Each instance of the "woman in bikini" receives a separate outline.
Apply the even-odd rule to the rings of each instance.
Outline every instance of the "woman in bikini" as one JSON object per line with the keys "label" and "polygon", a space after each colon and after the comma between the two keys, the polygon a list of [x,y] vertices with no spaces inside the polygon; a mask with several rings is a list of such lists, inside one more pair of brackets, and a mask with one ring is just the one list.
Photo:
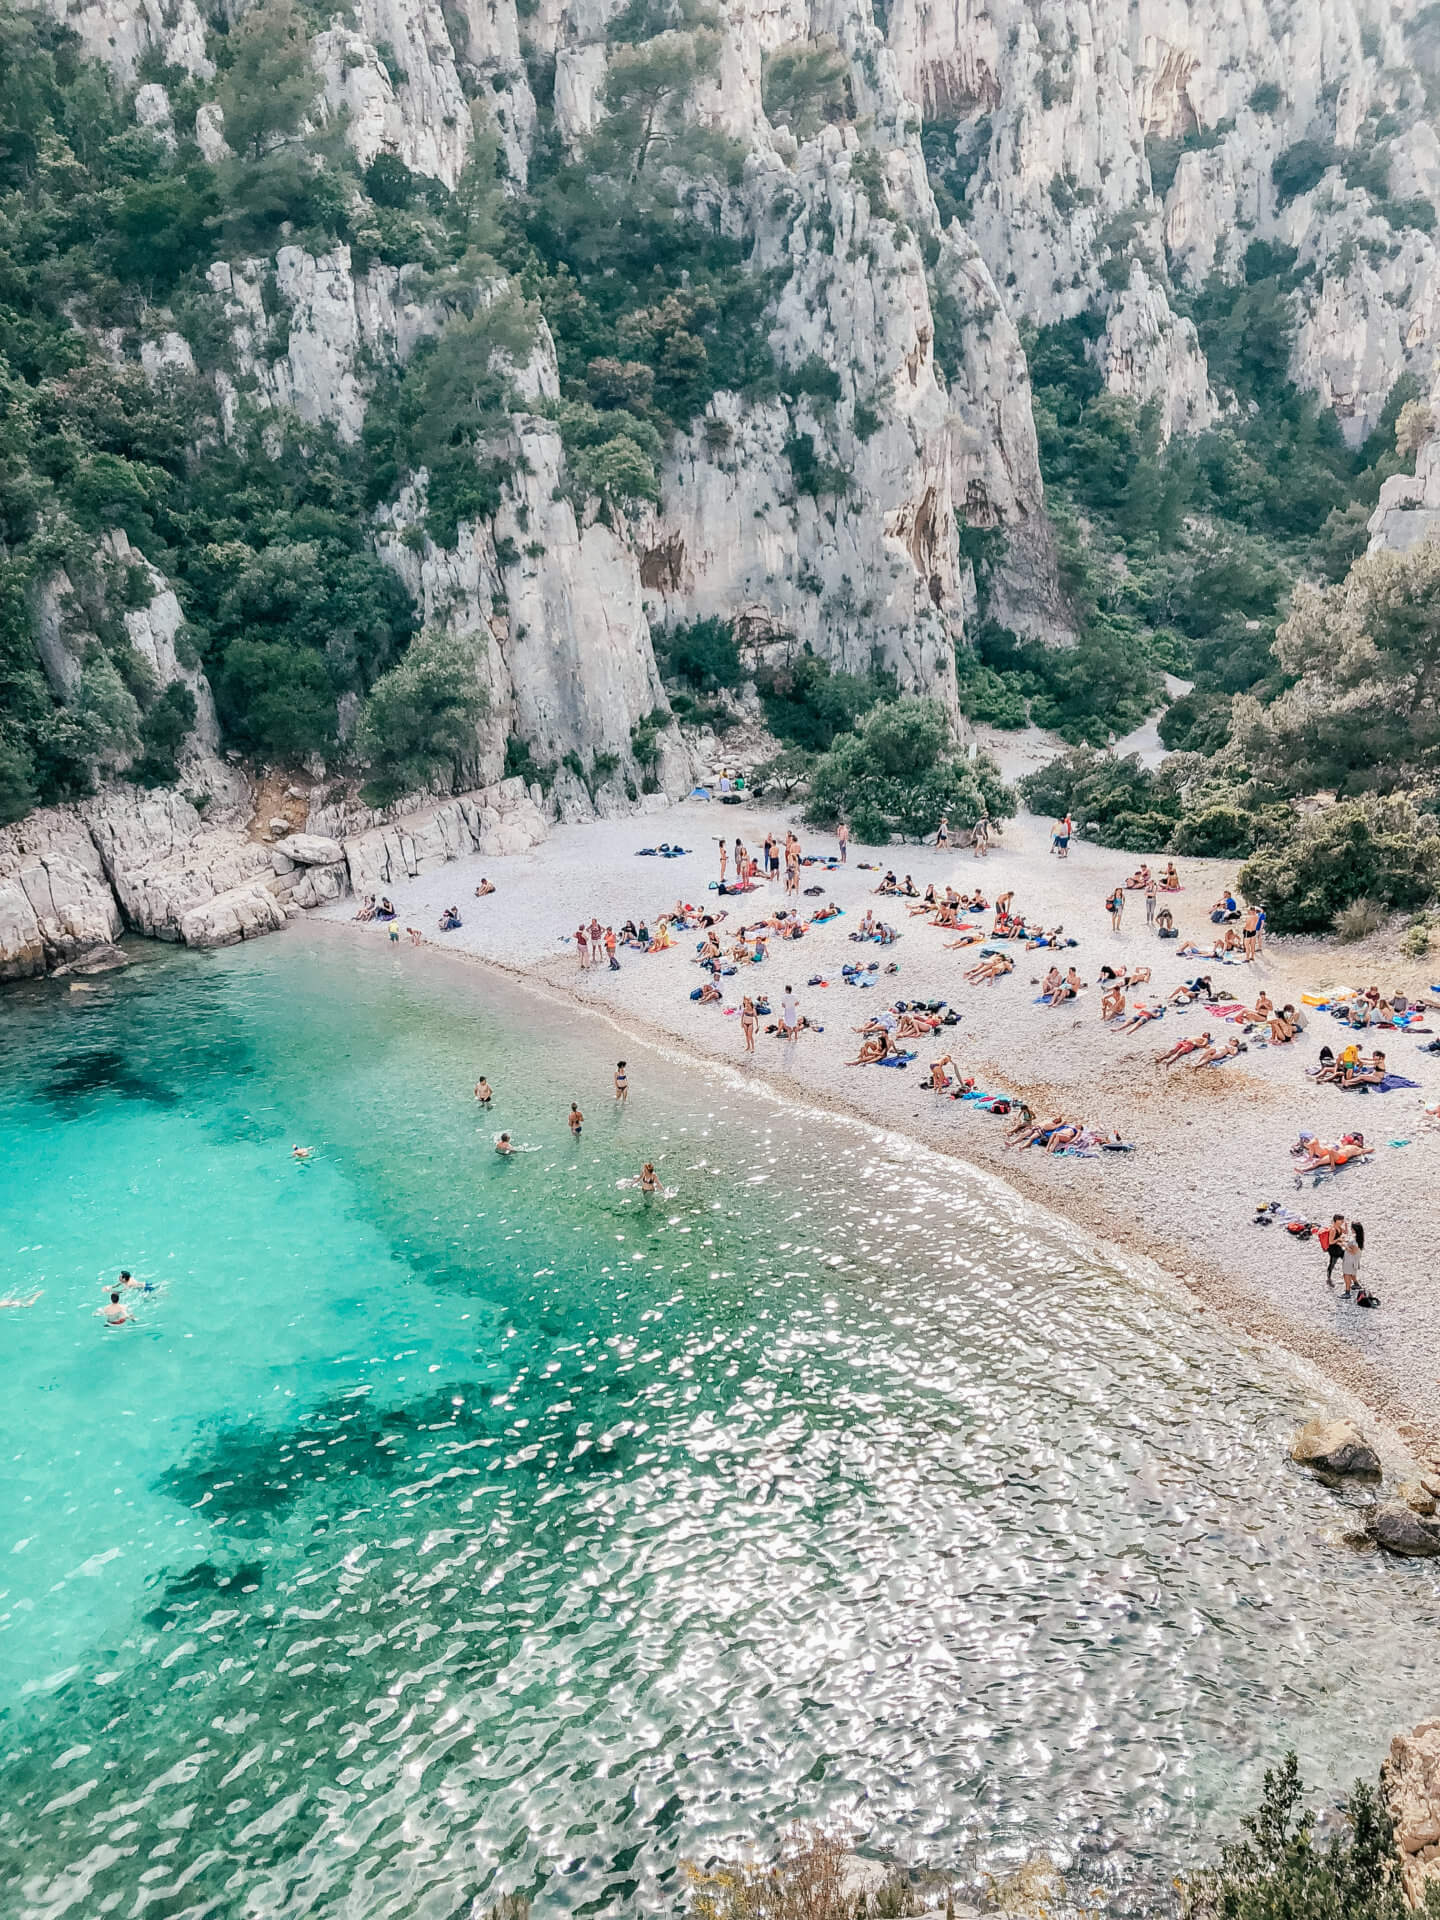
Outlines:
{"label": "woman in bikini", "polygon": [[755,1037],[757,1014],[753,996],[746,995],[742,1003],[741,1026],[744,1048],[747,1053],[753,1054],[755,1050]]}

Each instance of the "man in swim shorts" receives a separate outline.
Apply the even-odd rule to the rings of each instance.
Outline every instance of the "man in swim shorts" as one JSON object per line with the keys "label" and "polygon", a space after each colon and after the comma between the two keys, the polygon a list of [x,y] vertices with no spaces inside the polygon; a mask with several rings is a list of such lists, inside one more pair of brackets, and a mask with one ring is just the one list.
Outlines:
{"label": "man in swim shorts", "polygon": [[514,1149],[509,1133],[504,1131],[495,1142],[495,1151],[504,1156],[513,1155]]}
{"label": "man in swim shorts", "polygon": [[482,1074],[476,1085],[474,1097],[484,1108],[489,1108],[493,1099],[493,1092],[487,1078]]}
{"label": "man in swim shorts", "polygon": [[106,1325],[115,1327],[122,1326],[131,1321],[132,1317],[122,1302],[118,1291],[112,1291],[109,1303],[97,1311],[104,1319]]}
{"label": "man in swim shorts", "polygon": [[579,1109],[577,1104],[572,1102],[568,1118],[568,1124],[573,1137],[579,1139],[582,1129],[584,1116]]}

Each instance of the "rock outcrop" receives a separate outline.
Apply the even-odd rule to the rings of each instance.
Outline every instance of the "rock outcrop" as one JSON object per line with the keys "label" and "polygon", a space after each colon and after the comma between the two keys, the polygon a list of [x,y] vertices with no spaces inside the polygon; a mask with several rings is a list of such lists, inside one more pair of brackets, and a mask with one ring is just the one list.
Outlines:
{"label": "rock outcrop", "polygon": [[1394,1826],[1395,1844],[1401,1859],[1402,1885],[1406,1902],[1414,1909],[1424,1908],[1428,1886],[1440,1882],[1440,1720],[1427,1720],[1417,1725],[1411,1732],[1394,1736],[1382,1772],[1382,1792]]}
{"label": "rock outcrop", "polygon": [[357,896],[377,895],[400,881],[436,870],[453,861],[475,855],[492,856],[524,852],[544,839],[548,827],[524,782],[516,777],[495,785],[385,822],[346,839],[344,847],[351,887]]}
{"label": "rock outcrop", "polygon": [[1314,1419],[1307,1423],[1292,1444],[1291,1457],[1296,1463],[1327,1474],[1375,1477],[1381,1474],[1381,1463],[1378,1455],[1359,1427],[1349,1419],[1328,1420]]}
{"label": "rock outcrop", "polygon": [[1397,1500],[1379,1503],[1366,1514],[1365,1533],[1380,1548],[1400,1557],[1413,1558],[1440,1557],[1440,1521],[1416,1512],[1407,1502]]}
{"label": "rock outcrop", "polygon": [[96,843],[81,815],[70,808],[39,810],[20,823],[0,830],[0,980],[38,976],[112,942],[122,933],[123,919]]}

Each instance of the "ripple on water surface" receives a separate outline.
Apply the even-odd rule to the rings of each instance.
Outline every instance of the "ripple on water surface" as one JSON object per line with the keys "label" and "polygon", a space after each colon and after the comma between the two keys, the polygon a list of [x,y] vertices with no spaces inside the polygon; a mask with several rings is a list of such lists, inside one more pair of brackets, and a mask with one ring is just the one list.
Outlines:
{"label": "ripple on water surface", "polygon": [[[678,1862],[808,1814],[843,1814],[905,1856],[972,1868],[1047,1843],[1124,1874],[1164,1869],[1214,1842],[1287,1743],[1327,1783],[1367,1767],[1436,1684],[1436,1576],[1346,1551],[1344,1508],[1282,1460],[1301,1395],[1283,1373],[957,1169],[867,1129],[788,1109],[730,1079],[630,1047],[631,1104],[613,1108],[614,1033],[484,977],[317,932],[214,956],[164,955],[86,996],[12,995],[0,1031],[0,1224],[9,1286],[46,1288],[34,1311],[6,1315],[0,1556],[0,1878],[15,1914],[450,1916],[487,1889],[538,1892],[537,1913],[670,1911]],[[102,1279],[123,1263],[156,1286],[120,1334],[93,1319]],[[619,1183],[649,1156],[675,1196],[649,1205]],[[504,1163],[489,1146],[501,1126],[530,1150]],[[479,1070],[498,1088],[490,1116],[468,1097]],[[579,1144],[563,1128],[572,1096],[588,1114]]]}

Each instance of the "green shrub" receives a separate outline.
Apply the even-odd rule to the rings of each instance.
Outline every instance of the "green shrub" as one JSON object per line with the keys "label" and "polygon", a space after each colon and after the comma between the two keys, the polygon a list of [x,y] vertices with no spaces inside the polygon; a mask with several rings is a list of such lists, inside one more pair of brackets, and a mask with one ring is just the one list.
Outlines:
{"label": "green shrub", "polygon": [[168,684],[141,718],[139,730],[143,754],[130,768],[130,777],[138,783],[150,787],[173,784],[178,777],[180,752],[196,721],[197,707],[193,691],[182,682],[176,681]]}
{"label": "green shrub", "polygon": [[373,804],[384,804],[428,786],[439,774],[452,777],[477,748],[476,726],[488,703],[473,643],[444,633],[417,639],[402,660],[377,680],[363,707],[356,732],[356,748],[371,770],[366,792]]}
{"label": "green shrub", "polygon": [[[1410,1920],[1410,1911],[1403,1896],[1393,1826],[1382,1796],[1358,1780],[1347,1798],[1344,1819],[1333,1824],[1323,1843],[1316,1837],[1313,1812],[1302,1810],[1303,1788],[1293,1751],[1278,1770],[1266,1770],[1261,1806],[1241,1823],[1245,1838],[1224,1848],[1219,1866],[1195,1873],[1180,1883],[1182,1920],[1335,1920]],[[1440,1890],[1430,1885],[1423,1914],[1440,1914]]]}
{"label": "green shrub", "polygon": [[1173,852],[1196,857],[1225,858],[1247,855],[1255,848],[1259,834],[1259,824],[1254,814],[1239,806],[1217,802],[1184,815],[1174,830],[1170,845]]}
{"label": "green shrub", "polygon": [[1331,143],[1305,138],[1278,153],[1272,164],[1272,178],[1282,204],[1313,189],[1339,156]]}
{"label": "green shrub", "polygon": [[1277,933],[1308,933],[1329,930],[1340,911],[1363,898],[1388,911],[1427,905],[1440,885],[1440,831],[1433,816],[1422,815],[1408,796],[1343,802],[1296,821],[1289,834],[1253,854],[1240,872],[1240,885],[1248,897],[1264,905],[1271,925]]}
{"label": "green shrub", "polygon": [[1381,209],[1390,225],[1397,230],[1412,229],[1427,233],[1433,232],[1436,226],[1436,211],[1432,202],[1423,196],[1400,201],[1389,201]]}
{"label": "green shrub", "polygon": [[735,688],[741,683],[743,672],[731,622],[717,616],[710,616],[691,622],[678,624],[654,634],[654,649],[662,675],[681,679],[698,692],[712,692],[722,688]]}
{"label": "green shrub", "polygon": [[820,826],[846,818],[859,836],[878,844],[895,833],[919,839],[934,832],[943,816],[959,829],[971,827],[984,811],[997,821],[1015,812],[1015,795],[1003,782],[993,761],[981,754],[969,763],[953,755],[944,710],[934,701],[906,697],[874,706],[856,730],[840,736],[814,767],[805,818]]}
{"label": "green shrub", "polygon": [[1192,691],[1172,702],[1161,716],[1158,725],[1159,738],[1169,751],[1192,751],[1210,754],[1218,751],[1226,742],[1229,735],[1232,701],[1230,695]]}
{"label": "green shrub", "polygon": [[1283,97],[1281,88],[1274,82],[1265,82],[1256,87],[1249,96],[1249,105],[1252,111],[1258,114],[1266,115],[1275,113],[1281,105]]}
{"label": "green shrub", "polygon": [[807,649],[786,662],[762,665],[755,678],[768,728],[781,740],[816,753],[828,750],[838,734],[844,733],[880,701],[894,695],[894,677],[881,673],[856,675],[836,670]]}

